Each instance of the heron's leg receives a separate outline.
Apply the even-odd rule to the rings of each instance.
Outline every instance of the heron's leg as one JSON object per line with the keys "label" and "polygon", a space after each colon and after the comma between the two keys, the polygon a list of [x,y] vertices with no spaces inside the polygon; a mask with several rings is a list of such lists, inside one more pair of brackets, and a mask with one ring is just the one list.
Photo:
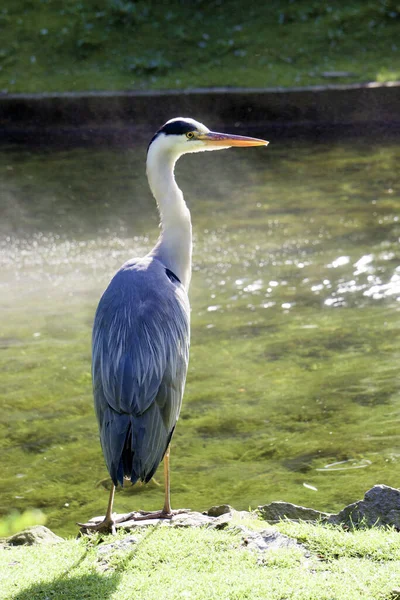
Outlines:
{"label": "heron's leg", "polygon": [[170,502],[170,471],[169,467],[170,449],[169,445],[164,456],[164,468],[165,490],[165,500],[163,509],[155,512],[147,511],[139,511],[130,513],[121,517],[116,518],[114,522],[119,523],[123,521],[137,521],[153,519],[169,519],[176,515],[189,512],[189,509],[184,509],[172,510]]}
{"label": "heron's leg", "polygon": [[[170,449],[169,445],[164,456],[164,473],[165,497],[163,509],[155,512],[149,511],[140,511],[129,513],[128,515],[124,515],[124,520],[128,520],[130,519],[135,520],[160,519],[171,518],[175,514],[179,514],[182,512],[188,512],[185,510],[172,511],[170,501],[170,471],[169,467]],[[117,518],[116,523],[121,522]]]}
{"label": "heron's leg", "polygon": [[105,519],[104,521],[106,522],[113,523],[112,514],[113,505],[115,493],[115,487],[114,483],[112,483],[108,503]]}
{"label": "heron's leg", "polygon": [[96,518],[91,522],[84,524],[78,523],[84,530],[88,530],[115,533],[117,524],[120,527],[124,527],[124,523],[127,523],[127,528],[131,527],[130,521],[139,521],[153,519],[170,519],[175,515],[190,512],[186,509],[172,510],[170,502],[170,471],[169,467],[170,449],[169,445],[164,456],[165,501],[163,509],[155,512],[143,511],[134,511],[129,513],[113,516],[112,511],[115,490],[115,486],[112,484],[106,515],[100,523],[101,518]]}
{"label": "heron's leg", "polygon": [[167,515],[171,514],[170,493],[170,470],[169,466],[170,450],[170,446],[168,446],[167,450],[164,456],[164,474],[165,496],[164,506],[162,512]]}
{"label": "heron's leg", "polygon": [[101,522],[93,523],[78,523],[81,527],[87,530],[112,533],[114,536],[116,532],[115,527],[115,522],[113,518],[112,513],[113,504],[115,493],[115,486],[112,482],[108,503],[106,514],[104,518]]}

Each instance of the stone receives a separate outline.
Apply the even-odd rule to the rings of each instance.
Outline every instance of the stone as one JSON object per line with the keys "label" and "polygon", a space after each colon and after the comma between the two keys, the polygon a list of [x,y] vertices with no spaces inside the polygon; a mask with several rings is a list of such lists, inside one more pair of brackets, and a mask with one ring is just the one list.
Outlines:
{"label": "stone", "polygon": [[[237,511],[228,505],[222,505],[214,507],[203,513],[192,511],[183,511],[174,515],[170,518],[146,518],[140,513],[114,514],[115,521],[115,528],[122,530],[131,530],[151,526],[184,527],[206,527],[218,529],[224,529],[230,525],[233,518],[236,522],[259,518],[257,512]],[[90,523],[99,523],[103,521],[103,516],[90,518]],[[82,527],[81,532],[86,533],[85,528]],[[133,518],[135,515],[137,519]]]}
{"label": "stone", "polygon": [[258,507],[259,513],[262,519],[272,523],[276,523],[285,518],[295,521],[324,521],[330,517],[330,514],[321,512],[313,509],[295,505],[291,503],[277,501]]}
{"label": "stone", "polygon": [[232,520],[232,513],[226,513],[217,517],[213,517],[209,518],[209,523],[208,527],[210,528],[219,529],[217,530],[225,529],[229,525]]}
{"label": "stone", "polygon": [[329,516],[328,522],[334,524],[343,524],[350,527],[355,526],[363,526],[368,527],[377,526],[393,526],[400,531],[400,490],[384,485],[376,485],[366,492],[363,499],[349,505],[337,514]]}
{"label": "stone", "polygon": [[132,550],[133,545],[138,543],[139,539],[131,535],[123,538],[115,541],[111,543],[104,544],[97,546],[97,562],[96,567],[99,572],[107,572],[110,568],[110,560],[112,559],[113,553],[117,550],[124,552]]}
{"label": "stone", "polygon": [[337,525],[370,527],[375,526],[392,526],[400,531],[400,490],[384,485],[376,485],[365,493],[364,499],[350,504],[336,514],[326,513],[284,502],[274,502],[258,507],[259,515],[266,521],[273,523],[285,518],[295,521],[319,521]]}
{"label": "stone", "polygon": [[181,527],[199,527],[207,525],[210,523],[210,518],[203,514],[198,512],[189,512],[185,513],[179,514],[173,516],[169,522],[170,526]]}
{"label": "stone", "polygon": [[[258,507],[258,511],[251,512],[234,510],[229,504],[214,506],[204,513],[188,511],[175,514],[171,519],[147,519],[138,513],[142,520],[124,520],[124,515],[114,515],[117,520],[116,528],[128,530],[150,526],[189,527],[206,527],[218,529],[233,528],[245,531],[239,522],[260,517],[271,523],[276,523],[283,519],[312,522],[319,521],[323,523],[340,524],[348,526],[363,526],[370,527],[375,525],[392,526],[400,531],[400,490],[383,485],[377,485],[365,493],[364,499],[347,506],[337,514],[331,514],[285,502],[274,502]],[[37,532],[37,536],[44,538],[43,530],[49,532],[48,542],[62,540],[43,526],[39,526],[27,530],[9,539],[8,544],[46,543],[46,539],[35,541],[35,535],[32,531]],[[103,521],[103,517],[94,517],[91,522]]]}
{"label": "stone", "polygon": [[12,546],[25,545],[50,544],[63,542],[63,539],[55,534],[49,529],[41,525],[30,527],[12,536],[7,539],[7,544]]}
{"label": "stone", "polygon": [[262,552],[284,548],[295,548],[300,549],[305,553],[305,549],[295,540],[271,528],[272,529],[266,529],[259,532],[248,532],[246,536],[244,537],[243,542],[249,549],[253,549],[259,552]]}
{"label": "stone", "polygon": [[210,508],[206,512],[207,515],[213,517],[218,517],[225,514],[230,513],[232,513],[234,509],[229,505],[227,504],[224,504],[220,505],[214,506]]}
{"label": "stone", "polygon": [[[213,519],[202,513],[191,511],[174,514],[171,518],[153,518],[136,520],[134,519],[124,521],[115,524],[117,529],[131,530],[137,528],[141,528],[149,526],[160,526],[158,525],[173,527],[196,527],[207,526]],[[117,520],[122,515],[113,515]]]}
{"label": "stone", "polygon": [[139,528],[144,528],[148,526],[157,526],[162,524],[167,520],[161,519],[151,519],[147,519],[135,520],[133,519],[114,524],[117,531],[119,529],[124,530],[129,530]]}
{"label": "stone", "polygon": [[129,536],[109,544],[104,544],[98,547],[97,551],[99,555],[106,555],[110,553],[115,550],[127,550],[131,548],[134,544],[138,543],[139,539],[133,536]]}

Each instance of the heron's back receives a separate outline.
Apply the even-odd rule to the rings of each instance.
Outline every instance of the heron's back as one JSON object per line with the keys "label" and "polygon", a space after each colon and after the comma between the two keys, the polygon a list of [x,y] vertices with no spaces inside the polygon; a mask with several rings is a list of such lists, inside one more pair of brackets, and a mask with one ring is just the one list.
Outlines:
{"label": "heron's back", "polygon": [[143,259],[127,262],[115,275],[102,297],[97,310],[93,329],[92,370],[95,407],[99,425],[101,443],[109,473],[115,484],[122,483],[124,476],[130,478],[133,483],[140,479],[148,482],[155,472],[168,446],[179,415],[186,377],[189,351],[189,305],[186,291],[177,278],[157,259],[147,257]]}

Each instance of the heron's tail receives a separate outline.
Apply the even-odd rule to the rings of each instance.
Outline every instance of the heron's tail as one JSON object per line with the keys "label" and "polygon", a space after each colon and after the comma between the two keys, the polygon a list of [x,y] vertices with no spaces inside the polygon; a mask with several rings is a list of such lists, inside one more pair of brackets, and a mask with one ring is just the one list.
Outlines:
{"label": "heron's tail", "polygon": [[110,406],[106,411],[103,417],[100,435],[102,448],[109,473],[115,485],[123,485],[124,477],[129,478],[133,484],[140,480],[147,483],[153,476],[169,445],[174,429],[167,431],[158,404],[152,404],[142,415],[134,415],[116,412]]}

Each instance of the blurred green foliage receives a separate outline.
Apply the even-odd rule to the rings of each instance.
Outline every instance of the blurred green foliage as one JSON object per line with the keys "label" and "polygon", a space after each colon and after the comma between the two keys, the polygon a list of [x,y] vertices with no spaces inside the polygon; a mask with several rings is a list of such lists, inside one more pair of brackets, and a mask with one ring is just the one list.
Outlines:
{"label": "blurred green foliage", "polygon": [[0,10],[0,90],[26,92],[102,89],[133,89],[214,86],[294,86],[336,81],[386,81],[400,78],[399,0],[351,0],[347,2],[339,0],[272,0],[267,3],[238,0],[191,0],[176,0],[166,3],[152,1],[96,0],[69,1],[53,0],[3,0]]}
{"label": "blurred green foliage", "polygon": [[0,519],[0,537],[7,537],[34,525],[44,525],[46,522],[46,517],[42,511],[35,509],[26,510],[22,513],[15,510]]}

